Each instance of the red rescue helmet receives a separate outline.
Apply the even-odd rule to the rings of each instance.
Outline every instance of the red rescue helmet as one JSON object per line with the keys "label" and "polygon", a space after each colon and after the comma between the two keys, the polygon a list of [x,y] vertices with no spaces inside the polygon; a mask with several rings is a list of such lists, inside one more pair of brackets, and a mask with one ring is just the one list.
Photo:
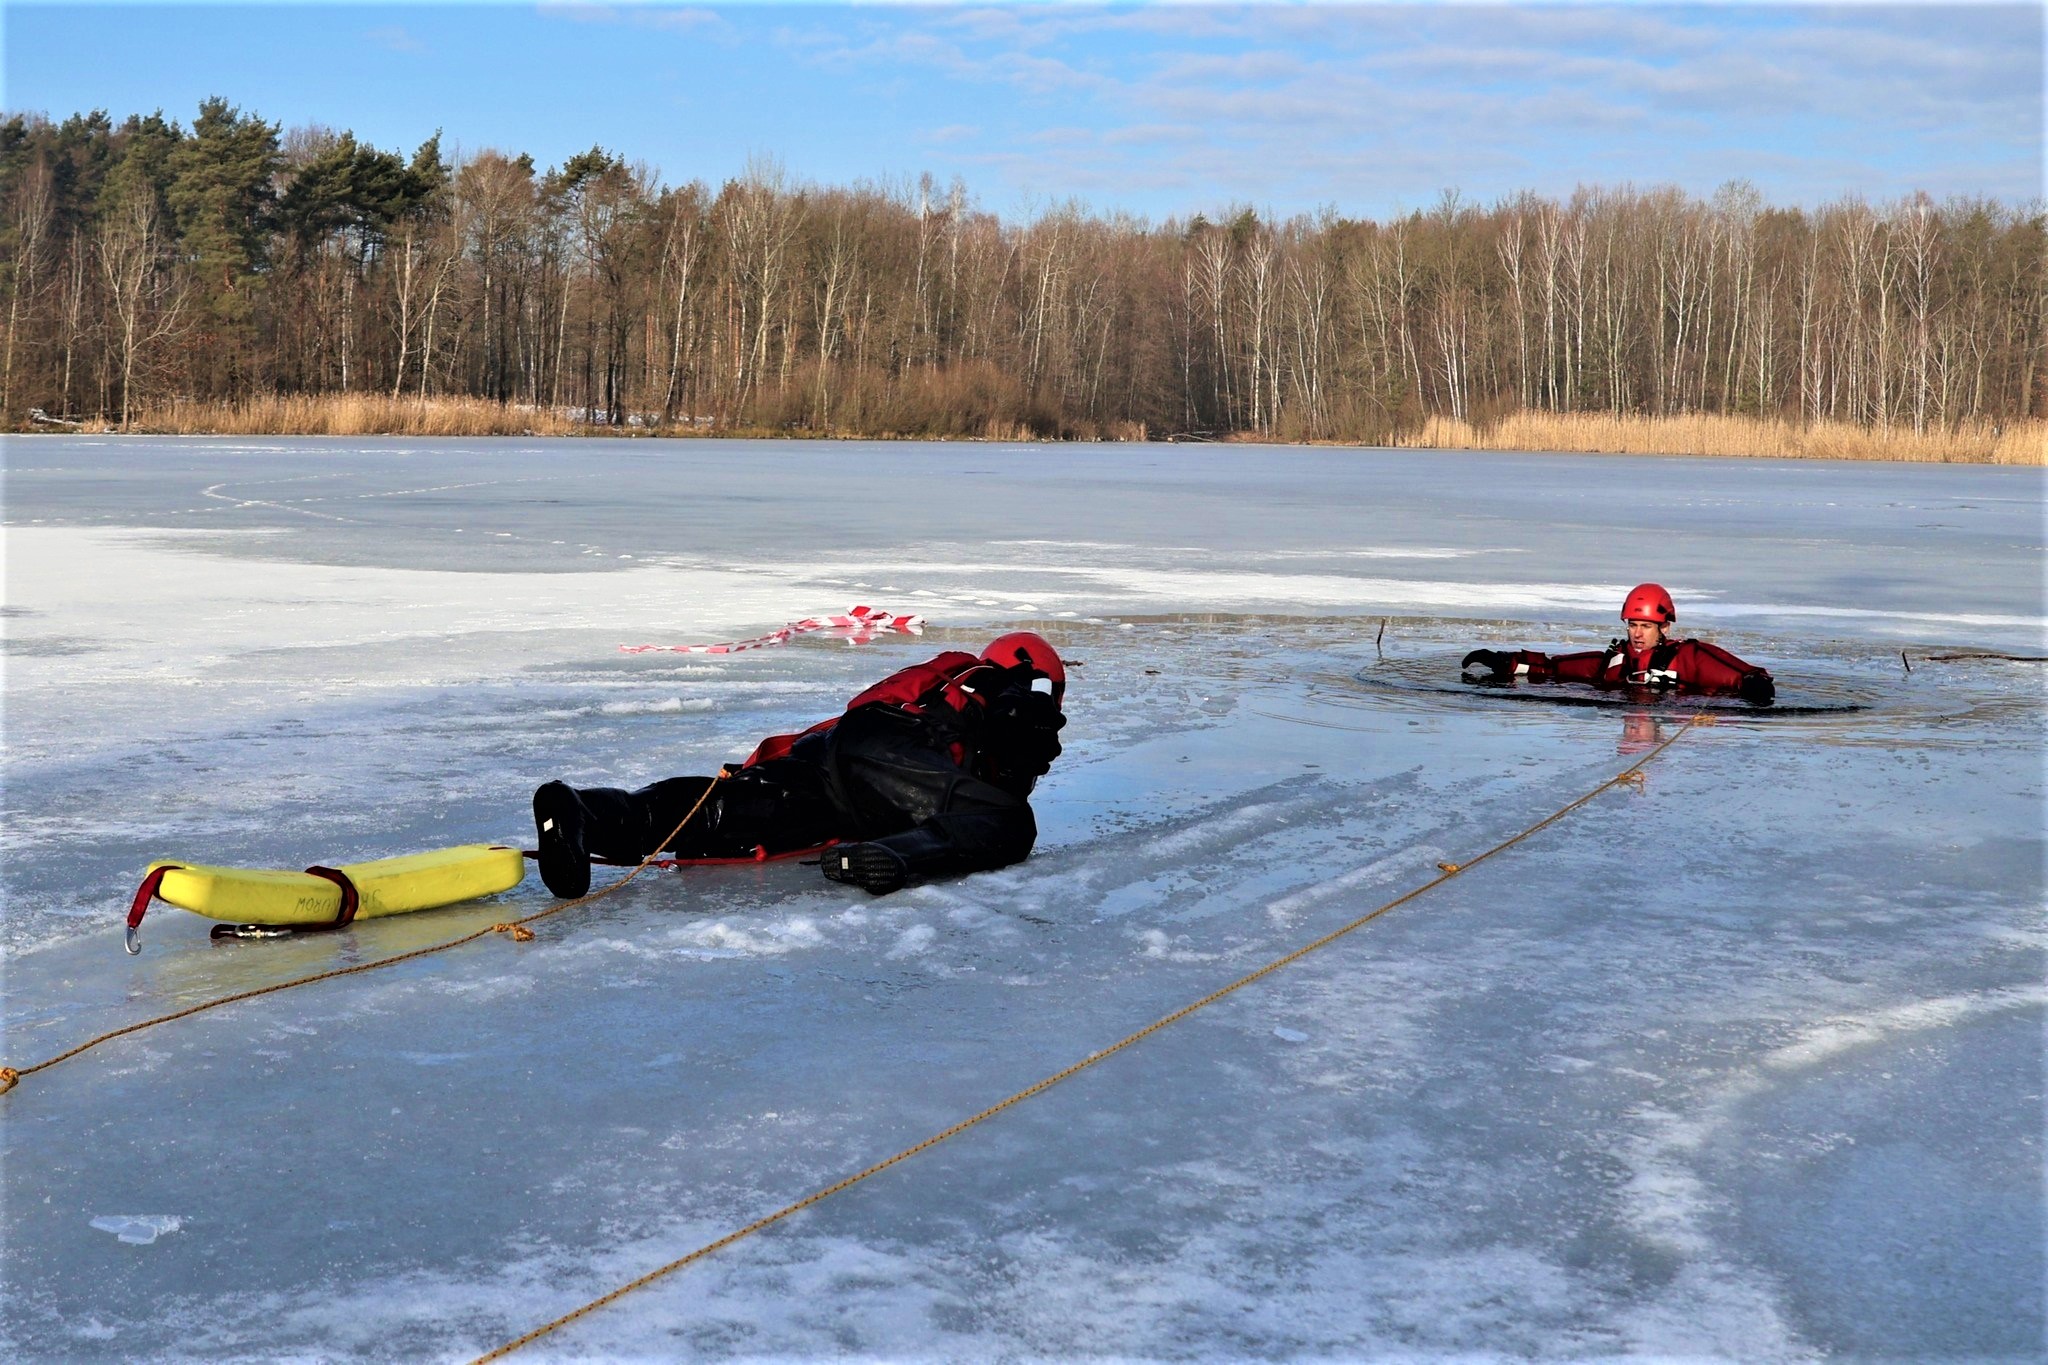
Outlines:
{"label": "red rescue helmet", "polygon": [[1065,671],[1063,663],[1054,647],[1042,635],[1029,631],[1006,633],[992,641],[980,655],[982,660],[1005,668],[1024,665],[1050,680],[1055,701],[1061,700],[1064,691]]}
{"label": "red rescue helmet", "polygon": [[1654,583],[1645,583],[1638,586],[1627,595],[1621,611],[1623,621],[1644,621],[1662,624],[1674,623],[1676,619],[1675,607],[1669,594],[1662,586]]}

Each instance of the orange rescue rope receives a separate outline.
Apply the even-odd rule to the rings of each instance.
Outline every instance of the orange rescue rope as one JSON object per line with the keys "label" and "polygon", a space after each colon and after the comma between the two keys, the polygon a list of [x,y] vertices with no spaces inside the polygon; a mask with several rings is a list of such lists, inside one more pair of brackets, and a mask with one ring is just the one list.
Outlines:
{"label": "orange rescue rope", "polygon": [[1548,816],[1463,863],[1441,862],[1437,877],[1268,964],[924,1140],[651,1271],[476,1358],[471,1365],[495,1361],[635,1291],[916,1156],[1136,1044],[1151,1035],[1325,947],[1532,836],[1618,786],[1639,786],[1644,766],[1696,727],[1714,724],[1712,717],[1696,713],[1676,732],[1651,749],[1627,769]]}

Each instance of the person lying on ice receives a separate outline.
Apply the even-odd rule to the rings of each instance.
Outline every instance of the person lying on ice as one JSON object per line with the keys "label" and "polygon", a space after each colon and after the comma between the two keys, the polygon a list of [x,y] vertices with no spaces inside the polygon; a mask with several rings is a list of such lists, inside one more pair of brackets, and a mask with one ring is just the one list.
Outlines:
{"label": "person lying on ice", "polygon": [[1717,646],[1692,639],[1670,640],[1665,629],[1676,622],[1675,608],[1667,591],[1655,583],[1641,584],[1628,594],[1621,613],[1627,629],[1626,639],[1613,641],[1606,649],[1552,657],[1536,651],[1505,652],[1481,649],[1467,653],[1460,666],[1467,671],[1479,666],[1497,680],[1524,679],[1534,682],[1573,681],[1608,687],[1672,688],[1695,692],[1735,694],[1758,705],[1769,704],[1775,696],[1775,683],[1767,671],[1753,666]]}
{"label": "person lying on ice", "polygon": [[554,895],[575,899],[589,890],[591,859],[635,865],[669,839],[666,851],[684,859],[751,859],[820,848],[824,875],[880,896],[918,878],[1000,868],[1028,857],[1038,832],[1027,796],[1060,753],[1065,667],[1051,644],[1032,631],[998,637],[978,656],[952,650],[893,674],[851,699],[842,715],[794,735],[771,736],[721,778],[676,777],[640,789],[576,788],[555,780],[538,787],[533,798],[542,879]]}

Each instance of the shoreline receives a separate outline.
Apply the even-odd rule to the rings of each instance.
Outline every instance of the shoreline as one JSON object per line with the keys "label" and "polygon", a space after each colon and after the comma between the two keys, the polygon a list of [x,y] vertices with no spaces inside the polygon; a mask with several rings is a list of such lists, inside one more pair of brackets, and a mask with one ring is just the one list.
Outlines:
{"label": "shoreline", "polygon": [[1339,449],[1464,450],[1504,453],[1662,456],[1676,458],[1785,459],[1871,463],[1971,464],[2048,467],[2048,419],[1915,432],[1909,427],[1867,427],[1832,421],[1797,424],[1779,419],[1691,414],[1666,417],[1520,411],[1485,424],[1431,416],[1413,430],[1371,434],[1378,438],[1300,440],[1254,433],[1152,433],[1136,423],[1116,431],[1044,435],[1018,425],[992,423],[982,432],[920,433],[709,426],[700,420],[678,423],[635,417],[625,426],[586,421],[577,413],[508,406],[477,400],[332,398],[268,400],[246,405],[184,404],[144,411],[132,422],[68,421],[33,412],[30,424],[8,435],[96,435],[547,439],[573,437],[935,443],[1273,445]]}

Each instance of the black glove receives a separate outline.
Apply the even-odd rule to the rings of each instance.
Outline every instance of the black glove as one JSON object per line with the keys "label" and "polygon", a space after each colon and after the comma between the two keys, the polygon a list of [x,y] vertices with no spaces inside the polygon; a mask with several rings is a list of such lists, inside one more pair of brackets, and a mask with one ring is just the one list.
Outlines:
{"label": "black glove", "polygon": [[1506,676],[1512,671],[1512,661],[1511,655],[1497,651],[1480,649],[1469,652],[1461,662],[1461,672],[1469,670],[1476,664],[1485,668],[1487,672],[1495,676]]}
{"label": "black glove", "polygon": [[893,850],[879,843],[856,843],[826,849],[821,859],[821,868],[826,879],[858,886],[873,895],[883,895],[901,888],[907,880],[908,870],[904,859]]}
{"label": "black glove", "polygon": [[1031,691],[1028,686],[1006,688],[990,701],[986,712],[983,748],[1003,771],[1031,779],[1044,774],[1063,751],[1057,736],[1067,720],[1050,694]]}
{"label": "black glove", "polygon": [[1738,686],[1739,695],[1745,700],[1757,705],[1768,705],[1774,700],[1775,686],[1771,677],[1765,672],[1758,671],[1746,674],[1742,677]]}

